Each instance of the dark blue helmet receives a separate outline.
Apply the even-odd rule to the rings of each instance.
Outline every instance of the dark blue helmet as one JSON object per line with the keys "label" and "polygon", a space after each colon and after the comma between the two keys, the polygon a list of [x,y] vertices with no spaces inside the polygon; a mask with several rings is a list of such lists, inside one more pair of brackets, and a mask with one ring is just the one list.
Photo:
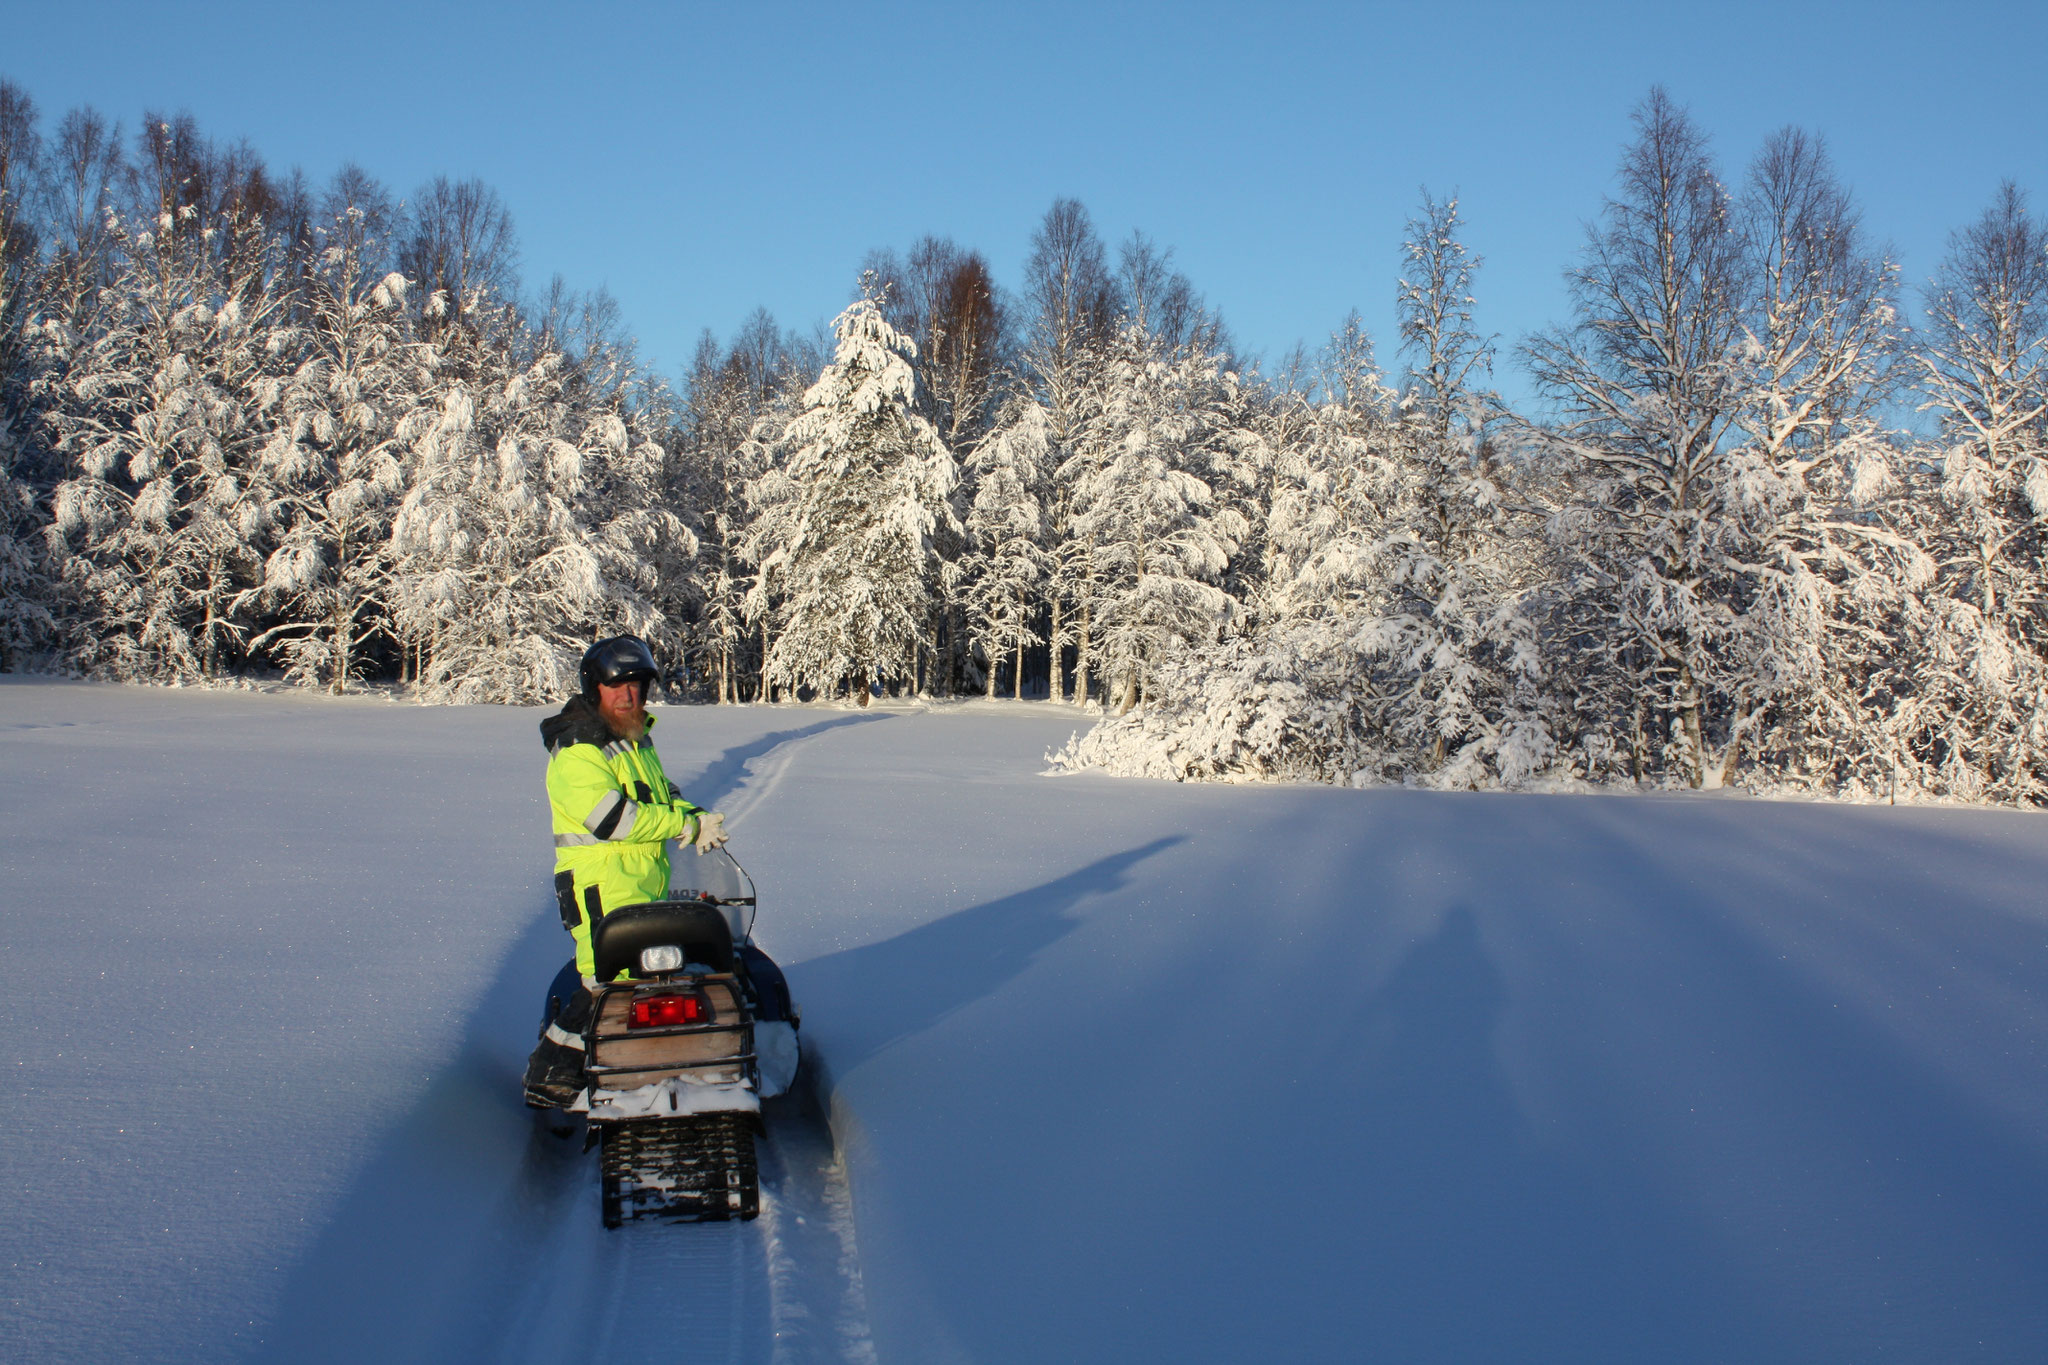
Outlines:
{"label": "dark blue helmet", "polygon": [[621,635],[597,642],[584,653],[579,669],[583,696],[595,700],[599,684],[612,685],[635,680],[651,682],[659,676],[659,670],[649,647],[645,642],[631,635]]}

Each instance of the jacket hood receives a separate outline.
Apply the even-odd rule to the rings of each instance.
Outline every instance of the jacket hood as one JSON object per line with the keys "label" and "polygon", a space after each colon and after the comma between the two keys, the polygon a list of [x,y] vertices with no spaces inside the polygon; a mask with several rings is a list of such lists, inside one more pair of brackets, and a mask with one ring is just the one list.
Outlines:
{"label": "jacket hood", "polygon": [[[539,728],[544,747],[551,753],[558,747],[582,743],[602,748],[614,742],[617,738],[603,719],[594,700],[578,694],[570,699],[557,714],[542,721]],[[657,718],[650,712],[647,717],[647,734],[651,733]]]}
{"label": "jacket hood", "polygon": [[614,739],[593,701],[580,695],[571,698],[557,714],[542,721],[539,728],[543,744],[551,753],[560,746],[587,743],[602,748]]}

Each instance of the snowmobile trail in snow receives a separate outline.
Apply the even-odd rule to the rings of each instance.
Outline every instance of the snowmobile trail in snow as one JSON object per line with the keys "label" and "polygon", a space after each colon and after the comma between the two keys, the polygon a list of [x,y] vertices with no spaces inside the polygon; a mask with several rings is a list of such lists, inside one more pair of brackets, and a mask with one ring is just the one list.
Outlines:
{"label": "snowmobile trail in snow", "polygon": [[773,732],[728,749],[679,786],[695,804],[734,816],[755,808],[779,780],[794,752],[808,742],[829,731],[888,718],[883,713],[837,717],[800,728]]}
{"label": "snowmobile trail in snow", "polygon": [[858,1262],[847,1174],[808,1075],[791,1095],[766,1103],[767,1133],[760,1146],[763,1189],[760,1219],[767,1250],[775,1365],[870,1365],[875,1360]]}
{"label": "snowmobile trail in snow", "polygon": [[[623,1348],[644,1354],[651,1342],[671,1343],[692,1361],[772,1362],[776,1365],[864,1365],[872,1359],[845,1175],[819,1101],[803,1077],[794,1093],[764,1105],[764,1131],[757,1141],[762,1211],[752,1222],[686,1224],[649,1220],[606,1233],[597,1223],[596,1153],[582,1153],[580,1138],[550,1140],[569,1150],[567,1163],[543,1147],[529,1164],[541,1181],[555,1180],[558,1193],[548,1201],[558,1251],[532,1288],[531,1306],[493,1353],[504,1359],[559,1359],[562,1349]],[[695,800],[739,818],[767,803],[806,747],[830,731],[887,717],[868,715],[839,717],[797,729],[778,731],[727,749],[682,786]],[[564,1338],[562,1323],[585,1325]]]}
{"label": "snowmobile trail in snow", "polygon": [[[570,1187],[570,1197],[550,1200],[563,1246],[588,1279],[561,1284],[555,1264],[546,1268],[550,1286],[532,1301],[545,1304],[546,1323],[529,1321],[507,1335],[498,1355],[537,1360],[558,1353],[536,1348],[565,1322],[600,1325],[561,1343],[585,1350],[612,1346],[643,1351],[651,1339],[672,1341],[693,1361],[773,1362],[777,1365],[862,1365],[873,1360],[859,1278],[850,1193],[824,1112],[806,1077],[795,1092],[764,1105],[764,1131],[756,1143],[761,1179],[761,1213],[753,1222],[686,1224],[646,1221],[607,1234],[596,1226],[595,1156],[580,1153],[580,1139],[551,1139],[571,1149],[574,1158],[553,1177]],[[730,747],[683,786],[701,803],[743,817],[771,799],[804,748],[830,731],[887,717],[868,715],[837,718]],[[542,1167],[558,1165],[543,1151]]]}
{"label": "snowmobile trail in snow", "polygon": [[[874,1359],[859,1274],[850,1189],[820,1098],[815,1092],[816,1068],[808,1064],[792,1094],[764,1103],[765,1132],[756,1145],[761,1177],[761,1213],[754,1225],[762,1236],[770,1298],[774,1365],[866,1365]],[[737,825],[771,801],[805,749],[829,732],[890,718],[873,713],[837,718],[796,730],[775,732],[728,750],[700,774],[693,790],[702,804],[718,806]]]}
{"label": "snowmobile trail in snow", "polygon": [[[333,1218],[286,1285],[277,1327],[265,1333],[257,1355],[274,1359],[443,1358],[551,1362],[614,1346],[650,1360],[807,1364],[871,1360],[843,1171],[816,1099],[804,1091],[769,1103],[757,1152],[761,1167],[762,1212],[756,1221],[690,1224],[647,1219],[608,1233],[600,1224],[598,1153],[583,1150],[581,1126],[569,1138],[555,1136],[519,1102],[519,1079],[540,992],[567,947],[554,918],[539,905],[469,1017],[463,1048],[430,1078],[424,1100],[386,1133],[379,1155],[357,1173]],[[886,716],[843,716],[733,744],[683,782],[683,790],[709,807],[758,810],[809,743],[833,730]],[[681,773],[692,772],[688,748],[673,741]],[[773,887],[764,889],[771,921],[777,910]]]}

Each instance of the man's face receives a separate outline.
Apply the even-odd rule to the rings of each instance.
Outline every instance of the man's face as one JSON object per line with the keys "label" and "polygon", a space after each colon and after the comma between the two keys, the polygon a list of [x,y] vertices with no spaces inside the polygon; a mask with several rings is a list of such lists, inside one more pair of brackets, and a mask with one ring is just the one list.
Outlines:
{"label": "man's face", "polygon": [[644,730],[645,724],[644,702],[646,685],[643,680],[631,680],[615,684],[599,683],[598,688],[598,705],[601,716],[614,733],[622,737],[636,736]]}

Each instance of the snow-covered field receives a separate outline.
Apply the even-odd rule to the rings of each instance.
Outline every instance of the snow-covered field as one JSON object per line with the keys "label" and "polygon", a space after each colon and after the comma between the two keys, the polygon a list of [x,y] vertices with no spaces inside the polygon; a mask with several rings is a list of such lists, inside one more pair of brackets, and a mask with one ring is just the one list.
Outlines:
{"label": "snow-covered field", "polygon": [[820,1109],[779,1103],[764,1156],[766,1211],[753,1225],[599,1229],[593,1160],[534,1130],[516,1092],[540,991],[568,946],[550,907],[537,711],[88,686],[0,678],[0,931],[15,983],[0,1006],[10,1049],[0,1160],[0,1358],[12,1360],[558,1360],[612,1347],[645,1361],[2041,1361],[2048,1349],[2048,816],[1679,797],[1519,796],[1160,784],[1040,772],[1077,716],[1026,703],[887,710],[666,708],[658,737],[671,774],[729,821],[764,897],[760,933],[802,1002]]}

